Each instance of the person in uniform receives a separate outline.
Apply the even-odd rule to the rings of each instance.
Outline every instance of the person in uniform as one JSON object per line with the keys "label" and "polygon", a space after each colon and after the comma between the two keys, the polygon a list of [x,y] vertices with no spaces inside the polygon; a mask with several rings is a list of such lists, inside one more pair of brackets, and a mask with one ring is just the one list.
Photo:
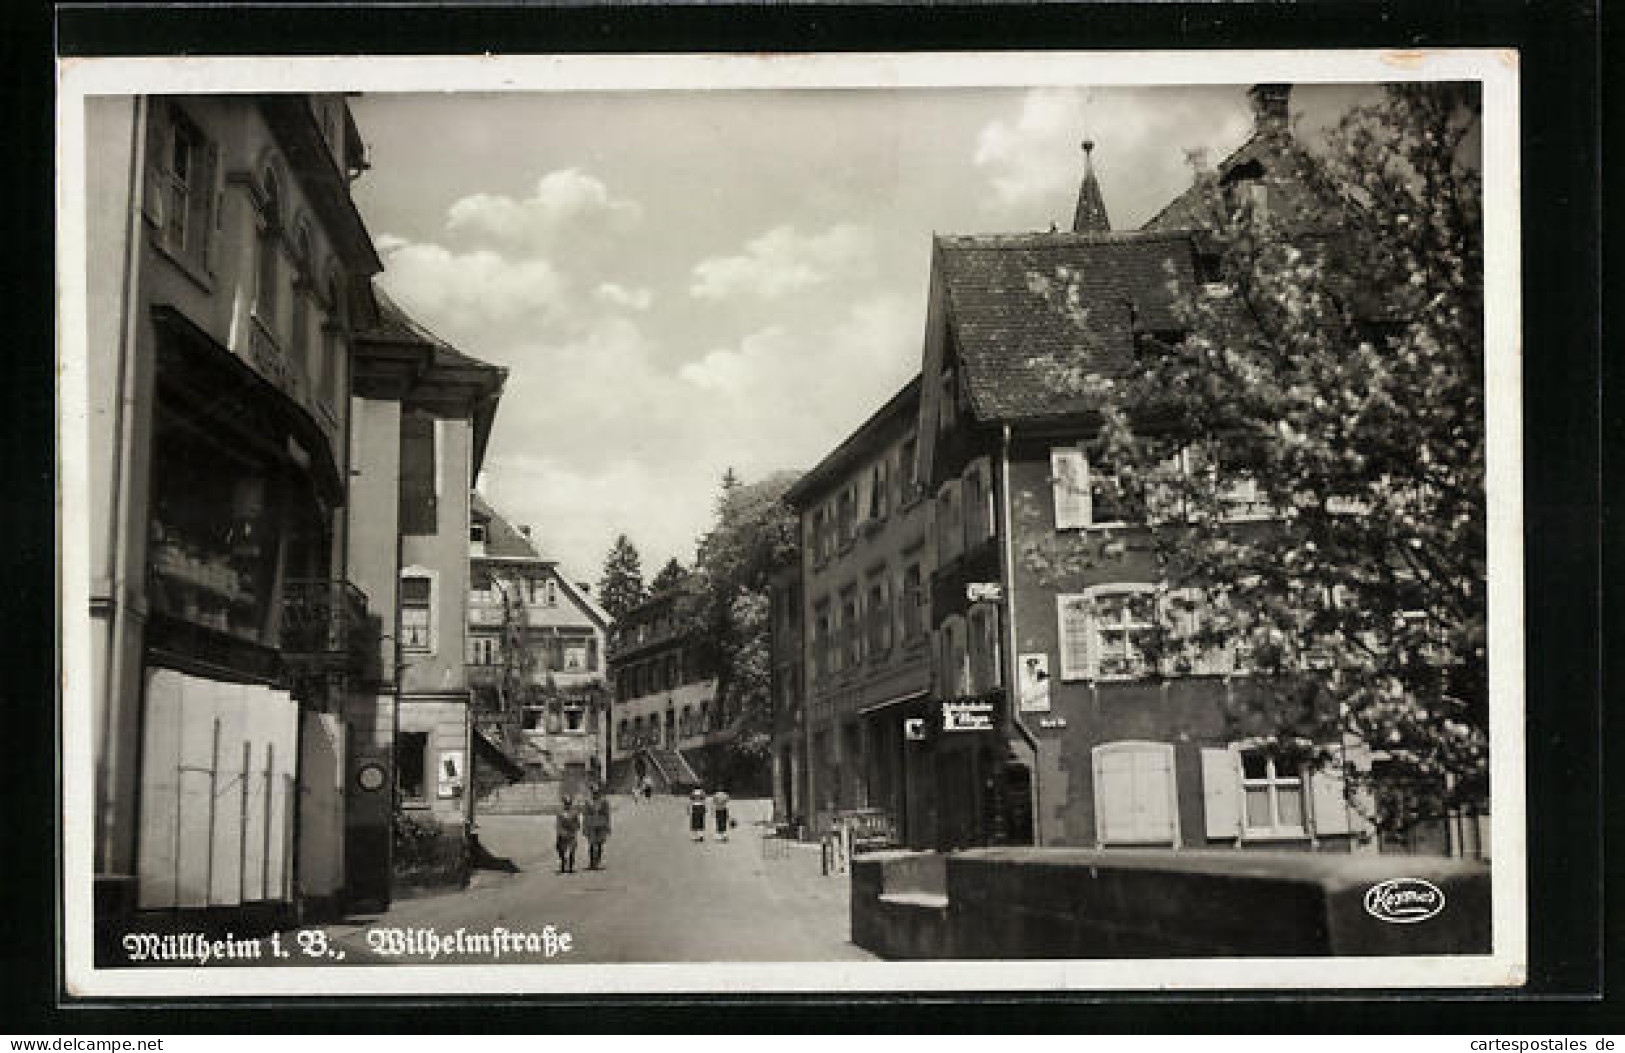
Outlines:
{"label": "person in uniform", "polygon": [[690,800],[690,828],[692,840],[699,842],[705,840],[705,828],[707,801],[703,788],[696,787],[691,791]]}
{"label": "person in uniform", "polygon": [[589,870],[602,869],[602,860],[604,845],[610,835],[610,806],[601,784],[593,784],[591,795],[583,810],[583,829],[589,845]]}
{"label": "person in uniform", "polygon": [[567,795],[562,798],[561,808],[556,817],[555,827],[556,835],[556,848],[559,859],[559,873],[570,873],[574,871],[575,854],[578,837],[581,826],[581,817],[571,797]]}
{"label": "person in uniform", "polygon": [[712,807],[718,839],[724,842],[728,841],[729,819],[729,797],[725,790],[719,789],[713,798]]}

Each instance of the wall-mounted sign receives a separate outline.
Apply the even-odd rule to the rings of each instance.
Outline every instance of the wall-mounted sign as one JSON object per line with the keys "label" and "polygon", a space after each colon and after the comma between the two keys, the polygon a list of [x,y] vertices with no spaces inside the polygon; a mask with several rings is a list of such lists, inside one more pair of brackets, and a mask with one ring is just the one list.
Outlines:
{"label": "wall-mounted sign", "polygon": [[968,699],[941,703],[942,724],[944,732],[991,731],[995,726],[995,703],[991,700]]}
{"label": "wall-mounted sign", "polygon": [[443,798],[454,798],[461,797],[464,789],[464,754],[462,750],[445,750],[440,753],[438,769],[438,797]]}
{"label": "wall-mounted sign", "polygon": [[913,717],[902,720],[904,739],[911,741],[924,741],[926,737],[926,722],[924,718]]}
{"label": "wall-mounted sign", "polygon": [[1063,717],[1041,717],[1038,722],[1038,726],[1042,729],[1063,729],[1067,727],[1067,720]]}
{"label": "wall-mounted sign", "polygon": [[357,783],[361,790],[371,793],[379,791],[384,787],[386,780],[386,772],[382,765],[375,762],[369,762],[361,767],[356,774]]}
{"label": "wall-mounted sign", "polygon": [[968,602],[999,602],[1002,598],[1002,586],[996,582],[968,582],[966,586],[966,594]]}
{"label": "wall-mounted sign", "polygon": [[1019,704],[1021,712],[1047,712],[1051,709],[1048,653],[1024,653],[1019,655]]}

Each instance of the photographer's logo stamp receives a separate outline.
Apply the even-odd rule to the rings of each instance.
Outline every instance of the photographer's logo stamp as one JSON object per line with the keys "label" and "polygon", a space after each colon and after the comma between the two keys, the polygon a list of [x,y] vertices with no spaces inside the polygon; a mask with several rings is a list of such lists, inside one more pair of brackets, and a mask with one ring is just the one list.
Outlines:
{"label": "photographer's logo stamp", "polygon": [[1414,878],[1397,878],[1381,882],[1368,888],[1364,898],[1364,905],[1366,912],[1380,921],[1403,924],[1423,922],[1440,913],[1444,909],[1445,897],[1441,889],[1426,880]]}

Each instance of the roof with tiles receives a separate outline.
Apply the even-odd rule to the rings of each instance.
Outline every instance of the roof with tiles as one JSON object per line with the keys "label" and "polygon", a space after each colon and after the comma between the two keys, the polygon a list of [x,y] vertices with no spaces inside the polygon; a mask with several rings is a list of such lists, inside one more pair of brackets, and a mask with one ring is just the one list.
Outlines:
{"label": "roof with tiles", "polygon": [[474,521],[484,523],[486,528],[485,548],[484,552],[485,558],[504,559],[523,559],[552,562],[541,554],[528,537],[516,529],[481,496],[477,493],[472,496],[471,517]]}
{"label": "roof with tiles", "polygon": [[950,337],[955,348],[973,413],[982,421],[1014,421],[1081,413],[1091,408],[1092,400],[1057,380],[1071,373],[1115,376],[1131,363],[1136,333],[1176,330],[1174,284],[1188,288],[1196,281],[1194,238],[1189,232],[1126,232],[1085,234],[1065,233],[936,237],[937,265],[946,298]]}

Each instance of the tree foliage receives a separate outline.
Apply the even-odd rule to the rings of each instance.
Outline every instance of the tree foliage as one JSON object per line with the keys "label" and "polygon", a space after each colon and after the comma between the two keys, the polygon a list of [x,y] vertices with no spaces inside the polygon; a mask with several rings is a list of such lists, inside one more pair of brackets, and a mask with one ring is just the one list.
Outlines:
{"label": "tree foliage", "polygon": [[630,611],[643,602],[647,595],[643,581],[640,555],[631,540],[623,533],[617,537],[605,560],[599,586],[599,603],[614,620],[619,621]]}
{"label": "tree foliage", "polygon": [[795,511],[781,499],[795,478],[781,474],[753,484],[742,484],[730,469],[719,490],[717,523],[698,543],[694,567],[687,573],[680,613],[700,642],[698,659],[717,674],[717,700],[736,731],[732,748],[740,761],[760,763],[767,756],[771,724],[771,690],[770,587],[774,575],[797,560],[798,520]]}
{"label": "tree foliage", "polygon": [[649,585],[649,595],[656,596],[677,591],[683,588],[688,572],[673,556],[659,571]]}
{"label": "tree foliage", "polygon": [[[1180,648],[1241,654],[1251,673],[1228,714],[1236,732],[1321,764],[1342,763],[1356,799],[1381,828],[1392,831],[1487,799],[1486,504],[1481,184],[1476,153],[1480,101],[1471,85],[1403,85],[1352,111],[1332,133],[1324,156],[1292,155],[1318,209],[1288,218],[1210,177],[1203,185],[1220,280],[1176,289],[1183,332],[1176,338],[1142,338],[1133,364],[1118,376],[1064,377],[1098,395],[1103,423],[1089,451],[1095,479],[1145,523],[1168,589],[1203,607],[1199,628],[1179,638],[1166,618],[1142,643],[1159,668]],[[1030,551],[1027,558],[1053,572],[1120,554],[1124,538],[1098,534],[1085,541]],[[1364,743],[1379,759],[1377,781],[1370,766],[1326,754],[1328,743]]]}

